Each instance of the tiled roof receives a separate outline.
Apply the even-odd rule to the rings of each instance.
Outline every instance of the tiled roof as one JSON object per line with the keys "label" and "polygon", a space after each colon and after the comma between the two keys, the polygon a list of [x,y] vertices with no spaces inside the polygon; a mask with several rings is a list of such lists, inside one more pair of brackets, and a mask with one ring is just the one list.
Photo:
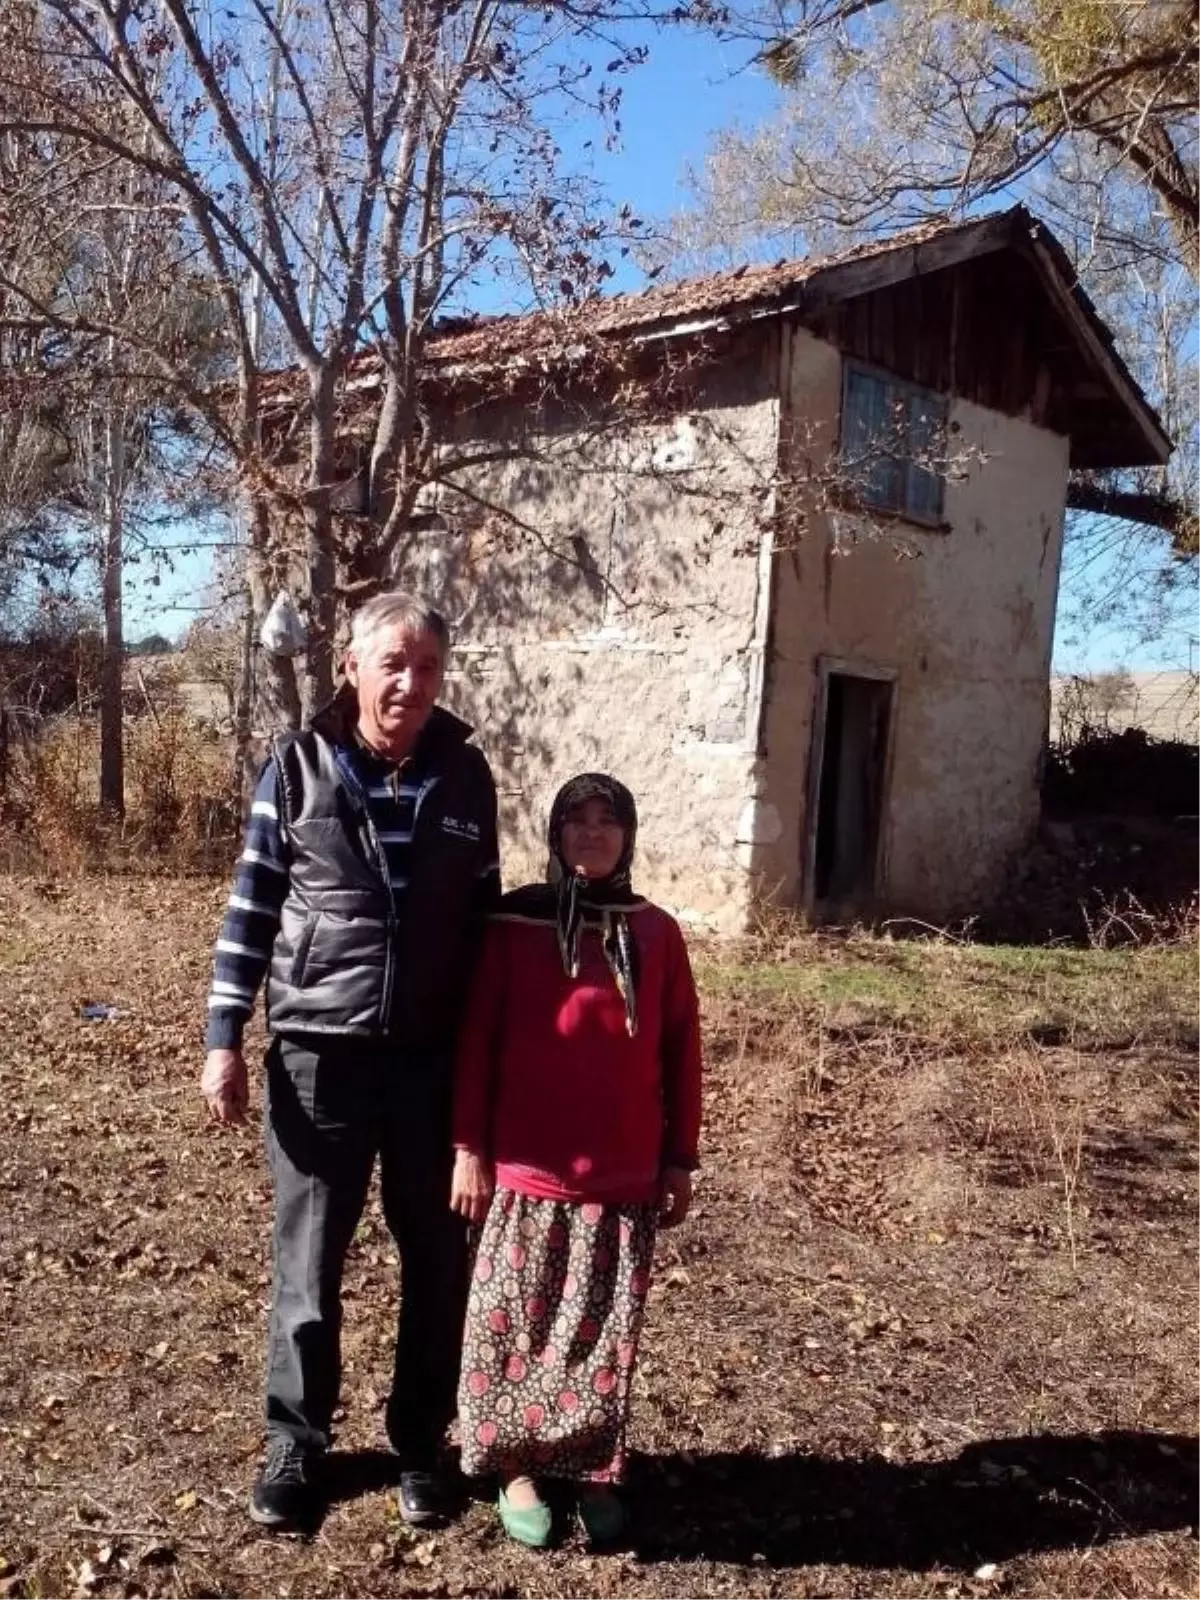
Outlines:
{"label": "tiled roof", "polygon": [[873,257],[891,256],[942,237],[979,230],[979,221],[964,223],[931,223],[833,254],[785,261],[769,266],[744,266],[695,279],[656,283],[641,292],[594,298],[558,312],[545,312],[480,319],[476,326],[435,335],[426,347],[428,357],[441,365],[483,365],[559,345],[572,337],[618,337],[660,325],[669,325],[769,308],[826,271]]}
{"label": "tiled roof", "polygon": [[[749,265],[688,280],[655,283],[641,292],[589,299],[554,311],[450,320],[427,340],[423,358],[431,382],[505,384],[531,367],[546,370],[586,352],[630,340],[682,334],[787,311],[813,299],[857,295],[908,275],[932,272],[998,248],[1017,248],[1031,257],[1089,363],[1100,363],[1113,401],[1128,420],[1146,462],[1166,460],[1171,441],[1114,345],[1112,334],[1078,282],[1067,254],[1046,227],[1022,206],[963,222],[932,222],[835,253],[763,266]],[[360,405],[378,385],[382,362],[368,350],[350,362],[346,390]],[[296,372],[273,373],[264,380],[264,397],[285,407],[295,403]]]}

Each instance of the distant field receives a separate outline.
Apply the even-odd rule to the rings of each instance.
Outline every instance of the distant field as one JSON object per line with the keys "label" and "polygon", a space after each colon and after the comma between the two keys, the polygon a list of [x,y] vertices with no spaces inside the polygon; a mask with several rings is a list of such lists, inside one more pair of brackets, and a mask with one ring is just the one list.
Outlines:
{"label": "distant field", "polygon": [[[628,1553],[591,1556],[574,1537],[543,1557],[507,1545],[482,1502],[435,1538],[413,1538],[392,1513],[382,1427],[395,1302],[394,1256],[376,1209],[363,1221],[348,1275],[341,1496],[312,1542],[270,1540],[250,1529],[243,1506],[256,1458],[267,1273],[268,1183],[256,1127],[228,1136],[207,1129],[197,1091],[204,988],[223,885],[129,879],[7,880],[0,889],[0,1072],[8,1131],[0,1167],[0,1595],[589,1596],[1183,1596],[1196,1594],[1196,959],[1185,947],[1108,952],[806,936],[695,950],[705,1003],[708,1080],[704,1168],[693,1222],[662,1241],[634,1413],[636,1536]],[[117,1008],[113,1021],[87,1022],[80,1007],[101,1000]]]}

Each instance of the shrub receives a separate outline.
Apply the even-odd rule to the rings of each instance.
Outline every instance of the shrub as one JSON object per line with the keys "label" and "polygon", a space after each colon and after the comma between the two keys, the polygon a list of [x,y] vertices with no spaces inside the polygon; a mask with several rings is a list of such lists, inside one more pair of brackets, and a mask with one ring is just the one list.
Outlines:
{"label": "shrub", "polygon": [[11,743],[0,801],[0,833],[11,865],[73,871],[159,864],[179,868],[225,865],[237,834],[239,817],[231,786],[231,757],[228,744],[201,730],[182,713],[171,710],[155,718],[128,719],[125,730],[126,816],[119,823],[101,813],[98,794],[99,732],[94,718],[65,715],[47,720]]}

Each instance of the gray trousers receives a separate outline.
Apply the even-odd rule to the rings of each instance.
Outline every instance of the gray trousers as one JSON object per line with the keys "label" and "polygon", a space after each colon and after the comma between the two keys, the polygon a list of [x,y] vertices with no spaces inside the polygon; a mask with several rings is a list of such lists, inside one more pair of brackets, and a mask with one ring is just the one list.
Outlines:
{"label": "gray trousers", "polygon": [[340,1384],[341,1280],[346,1255],[365,1205],[375,1160],[379,1158],[383,1212],[401,1257],[401,1293],[393,1382],[387,1412],[387,1432],[403,1466],[418,1469],[433,1465],[455,1406],[467,1283],[465,1225],[449,1208],[451,1167],[450,1118],[451,1074],[448,1059],[406,1056],[395,1044],[312,1036],[273,1040],[267,1056],[266,1129],[275,1200],[272,1291],[266,1385],[267,1434],[286,1435],[305,1446],[326,1448]]}

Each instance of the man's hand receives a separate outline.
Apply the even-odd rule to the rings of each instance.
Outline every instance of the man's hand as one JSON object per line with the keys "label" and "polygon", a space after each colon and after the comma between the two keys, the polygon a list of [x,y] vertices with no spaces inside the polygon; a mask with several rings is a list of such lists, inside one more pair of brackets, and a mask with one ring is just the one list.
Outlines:
{"label": "man's hand", "polygon": [[490,1163],[469,1151],[461,1149],[457,1152],[452,1178],[450,1201],[451,1209],[473,1224],[482,1223],[487,1214],[494,1189],[494,1174]]}
{"label": "man's hand", "polygon": [[247,1066],[241,1049],[216,1048],[208,1051],[201,1079],[201,1090],[207,1102],[211,1120],[223,1126],[237,1125],[245,1121],[249,1098]]}
{"label": "man's hand", "polygon": [[692,1177],[690,1172],[682,1168],[668,1167],[663,1172],[660,1181],[658,1201],[658,1216],[660,1227],[670,1228],[682,1222],[688,1214],[692,1200]]}

